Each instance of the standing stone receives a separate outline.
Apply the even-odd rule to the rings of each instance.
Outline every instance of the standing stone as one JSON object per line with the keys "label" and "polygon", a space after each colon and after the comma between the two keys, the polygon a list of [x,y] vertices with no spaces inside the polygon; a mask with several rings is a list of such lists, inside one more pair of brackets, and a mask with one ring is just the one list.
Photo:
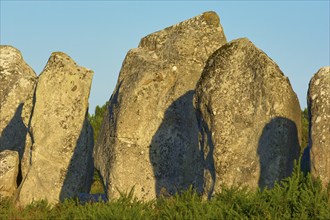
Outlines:
{"label": "standing stone", "polygon": [[6,150],[1,152],[0,153],[0,199],[5,197],[9,197],[13,196],[14,193],[17,188],[17,180],[19,164],[19,157],[18,152],[14,151]]}
{"label": "standing stone", "polygon": [[28,123],[30,119],[32,108],[32,106],[26,101],[32,97],[36,83],[37,77],[35,73],[25,62],[20,51],[11,46],[4,46],[0,45],[0,152],[7,150],[18,151],[20,160],[22,158],[24,151]]}
{"label": "standing stone", "polygon": [[326,188],[330,181],[330,66],[320,69],[312,78],[309,84],[308,97],[309,123],[310,123],[309,144],[311,147],[311,152],[310,156],[311,162],[311,172],[314,177],[320,177],[321,181]]}
{"label": "standing stone", "polygon": [[193,185],[197,190],[202,191],[203,178],[202,155],[198,147],[198,131],[197,122],[192,103],[194,89],[209,55],[226,42],[219,18],[214,12],[207,12],[198,16],[144,37],[141,41],[138,48],[129,51],[124,61],[115,90],[110,99],[108,107],[94,152],[95,165],[102,175],[105,185],[108,198],[112,199],[119,196],[119,191],[128,192],[134,187],[135,196],[140,199],[150,200],[160,195],[172,194]]}
{"label": "standing stone", "polygon": [[196,108],[201,132],[200,143],[206,159],[205,181],[205,189],[209,196],[214,192],[220,192],[222,184],[227,185],[246,185],[252,188],[261,187],[272,187],[274,182],[290,175],[293,169],[294,159],[298,159],[299,153],[300,128],[301,112],[299,103],[296,95],[292,89],[288,78],[284,76],[278,66],[262,51],[257,48],[246,38],[232,41],[223,46],[210,57],[203,72],[200,80],[197,85],[194,104]]}
{"label": "standing stone", "polygon": [[77,65],[70,57],[65,54],[60,52],[56,52],[51,55],[46,66],[39,77],[38,84],[36,89],[34,107],[30,130],[31,142],[27,143],[26,149],[24,155],[24,160],[29,162],[29,167],[21,185],[17,196],[18,204],[22,206],[26,205],[36,200],[47,199],[52,205],[69,197],[78,196],[78,192],[89,192],[93,174],[93,161],[92,157],[93,147],[93,139],[92,128],[87,120],[88,102],[93,73],[92,71]]}

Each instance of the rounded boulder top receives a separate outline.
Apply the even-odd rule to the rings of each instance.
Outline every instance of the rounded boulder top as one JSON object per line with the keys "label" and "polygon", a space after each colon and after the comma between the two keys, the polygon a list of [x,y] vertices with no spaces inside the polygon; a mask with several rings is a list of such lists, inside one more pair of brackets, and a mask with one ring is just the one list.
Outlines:
{"label": "rounded boulder top", "polygon": [[10,45],[0,45],[0,52],[1,56],[0,63],[2,67],[4,61],[9,60],[22,60],[22,55],[20,51],[14,47]]}

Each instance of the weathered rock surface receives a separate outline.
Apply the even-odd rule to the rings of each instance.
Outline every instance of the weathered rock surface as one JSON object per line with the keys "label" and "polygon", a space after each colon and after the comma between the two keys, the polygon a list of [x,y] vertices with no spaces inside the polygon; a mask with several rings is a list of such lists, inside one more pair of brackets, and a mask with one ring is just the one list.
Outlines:
{"label": "weathered rock surface", "polygon": [[145,37],[141,41],[138,48],[129,51],[124,61],[115,90],[111,98],[94,153],[95,166],[100,171],[106,186],[107,196],[111,199],[119,196],[118,191],[130,191],[133,186],[137,197],[141,199],[152,199],[161,194],[172,194],[193,185],[198,190],[202,190],[203,178],[202,155],[198,147],[198,131],[197,122],[192,103],[195,86],[200,76],[209,55],[226,42],[219,18],[214,12],[208,12]]}
{"label": "weathered rock surface", "polygon": [[300,106],[296,95],[292,89],[289,80],[283,74],[277,65],[263,52],[257,48],[247,39],[243,38],[230,42],[223,46],[210,57],[202,74],[201,78],[196,87],[194,102],[199,121],[200,133],[200,143],[206,159],[205,182],[205,189],[209,196],[213,192],[219,192],[222,184],[229,185],[246,185],[252,188],[273,186],[274,182],[288,176],[292,171],[294,159],[298,159],[299,149],[301,114]]}
{"label": "weathered rock surface", "polygon": [[3,150],[5,151],[0,152],[0,198],[5,197],[9,197],[13,196],[14,193],[17,188],[17,179],[19,167],[19,155],[17,151]]}
{"label": "weathered rock surface", "polygon": [[56,52],[51,55],[46,66],[39,77],[34,99],[34,106],[29,133],[30,139],[27,143],[23,160],[24,164],[28,164],[17,197],[17,201],[19,205],[23,206],[35,200],[46,199],[52,204],[56,203],[68,197],[77,196],[79,192],[89,192],[92,179],[93,167],[93,161],[92,157],[93,147],[93,140],[92,129],[87,119],[88,101],[92,79],[93,72],[83,67],[78,66],[70,57],[65,54],[60,52]]}
{"label": "weathered rock surface", "polygon": [[311,163],[311,172],[313,176],[320,178],[326,188],[330,181],[330,67],[328,66],[320,69],[312,78],[309,84],[308,97],[309,122],[310,124],[309,143],[311,151],[310,155]]}
{"label": "weathered rock surface", "polygon": [[25,141],[27,132],[27,128],[30,117],[32,106],[25,101],[34,95],[33,94],[37,79],[35,72],[27,65],[23,59],[21,52],[12,46],[4,46],[0,45],[0,152],[7,150],[17,151],[21,160],[24,152]]}

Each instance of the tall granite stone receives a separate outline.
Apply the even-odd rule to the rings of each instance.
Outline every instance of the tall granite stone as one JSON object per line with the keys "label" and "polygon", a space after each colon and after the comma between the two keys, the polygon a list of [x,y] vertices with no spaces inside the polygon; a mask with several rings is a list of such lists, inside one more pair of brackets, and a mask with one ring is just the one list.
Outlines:
{"label": "tall granite stone", "polygon": [[19,168],[19,155],[17,151],[5,150],[0,152],[0,199],[5,197],[9,197],[13,196],[17,188],[17,179]]}
{"label": "tall granite stone", "polygon": [[32,104],[26,101],[34,96],[33,95],[37,79],[35,72],[29,67],[23,59],[21,52],[12,46],[6,46],[0,45],[0,152],[7,150],[18,151],[20,160],[23,156],[28,124],[30,119],[32,108]]}
{"label": "tall granite stone", "polygon": [[309,84],[308,97],[309,123],[310,123],[309,140],[309,144],[311,152],[310,155],[311,168],[311,172],[314,177],[320,177],[321,181],[326,188],[330,181],[330,67],[328,66],[320,69],[312,78]]}
{"label": "tall granite stone", "polygon": [[284,76],[278,66],[263,52],[247,39],[243,38],[229,42],[211,55],[196,87],[196,93],[194,97],[194,104],[199,122],[200,134],[200,144],[206,161],[205,170],[205,192],[209,197],[213,192],[220,192],[222,184],[229,186],[234,185],[256,188],[272,187],[274,182],[290,175],[294,164],[294,159],[298,159],[299,153],[299,144],[301,128],[301,112],[299,103],[296,95],[292,89],[288,78]]}
{"label": "tall granite stone", "polygon": [[203,172],[202,155],[199,149],[197,136],[198,132],[197,122],[192,103],[195,86],[200,76],[209,55],[226,42],[219,18],[214,12],[207,12],[200,15],[142,38],[138,47],[129,51],[123,63],[115,90],[110,99],[108,107],[94,152],[95,165],[103,178],[107,194],[110,199],[118,197],[119,191],[128,192],[134,187],[135,196],[140,199],[148,200],[160,195],[172,194],[193,185],[197,190],[201,191],[203,182]]}
{"label": "tall granite stone", "polygon": [[88,100],[92,81],[93,71],[87,69],[79,66],[67,55],[61,52],[56,52],[51,55],[46,66],[39,77],[34,99],[34,105],[29,134],[31,138],[26,146],[23,160],[27,165],[25,174],[17,195],[17,201],[19,206],[24,206],[36,200],[47,199],[52,205],[66,198],[76,196],[81,192],[89,192],[93,174],[93,135],[92,129],[87,119],[88,109]]}

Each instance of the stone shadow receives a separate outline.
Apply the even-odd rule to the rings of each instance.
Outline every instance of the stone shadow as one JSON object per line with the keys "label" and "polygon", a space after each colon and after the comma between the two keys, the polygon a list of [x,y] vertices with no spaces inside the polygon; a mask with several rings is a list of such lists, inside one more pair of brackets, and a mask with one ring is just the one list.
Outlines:
{"label": "stone shadow", "polygon": [[309,143],[305,149],[304,149],[301,159],[301,167],[300,165],[301,171],[305,174],[303,175],[307,175],[310,171],[311,173],[311,161],[310,156],[311,146]]}
{"label": "stone shadow", "polygon": [[298,137],[298,133],[296,125],[292,120],[282,117],[274,117],[263,129],[262,134],[259,140],[258,148],[257,152],[259,156],[260,164],[260,175],[258,184],[261,189],[268,188],[272,188],[275,183],[291,175],[294,167],[294,160],[298,161],[300,148]]}
{"label": "stone shadow", "polygon": [[24,151],[27,131],[27,127],[25,125],[21,116],[23,108],[24,103],[20,103],[17,107],[14,115],[8,124],[4,129],[1,134],[0,139],[0,151],[9,150],[18,152],[20,160],[22,159]]}
{"label": "stone shadow", "polygon": [[19,156],[19,171],[17,179],[17,185],[18,187],[22,180],[21,165],[21,161],[24,153],[26,137],[28,130],[24,123],[21,115],[23,109],[24,103],[20,103],[16,109],[14,116],[12,118],[8,124],[3,130],[0,137],[0,152],[7,150],[15,151],[18,152]]}
{"label": "stone shadow", "polygon": [[[98,136],[96,141],[94,150],[95,160],[95,168],[99,174],[101,181],[103,185],[104,191],[107,196],[109,184],[110,184],[110,179],[109,174],[113,168],[114,157],[115,157],[113,146],[114,146],[114,136],[115,136],[114,132],[117,128],[117,122],[115,112],[115,108],[119,112],[120,104],[119,106],[118,98],[121,88],[123,81],[122,79],[116,87],[108,102],[102,121]],[[104,159],[103,155],[107,155],[108,157]]]}
{"label": "stone shadow", "polygon": [[63,177],[64,179],[63,185],[61,189],[59,201],[63,202],[67,198],[78,197],[79,193],[89,193],[90,189],[93,179],[94,166],[93,151],[94,143],[93,134],[93,130],[91,125],[87,118],[88,111],[86,111],[85,119],[78,139],[75,146],[73,156],[72,154],[71,160],[66,172]]}
{"label": "stone shadow", "polygon": [[152,139],[149,151],[149,157],[153,168],[154,176],[156,181],[155,186],[157,197],[173,195],[187,189],[191,186],[198,192],[202,192],[204,179],[203,174],[203,156],[202,152],[199,148],[198,139],[199,130],[197,124],[196,114],[193,105],[193,101],[194,91],[192,90],[186,93],[173,102],[167,109],[162,122]]}
{"label": "stone shadow", "polygon": [[304,149],[301,160],[301,169],[305,175],[306,175],[311,172],[311,158],[310,153],[311,155],[311,149],[313,144],[311,136],[312,121],[311,106],[310,104],[312,100],[308,99],[308,137],[308,144],[306,148]]}
{"label": "stone shadow", "polygon": [[207,124],[203,119],[202,115],[201,114],[198,110],[196,110],[196,114],[198,121],[198,125],[200,132],[201,137],[200,135],[199,143],[201,147],[201,153],[203,157],[204,180],[203,186],[203,190],[209,200],[210,200],[214,190],[216,179],[216,174],[214,158],[214,144],[212,138],[212,134]]}

